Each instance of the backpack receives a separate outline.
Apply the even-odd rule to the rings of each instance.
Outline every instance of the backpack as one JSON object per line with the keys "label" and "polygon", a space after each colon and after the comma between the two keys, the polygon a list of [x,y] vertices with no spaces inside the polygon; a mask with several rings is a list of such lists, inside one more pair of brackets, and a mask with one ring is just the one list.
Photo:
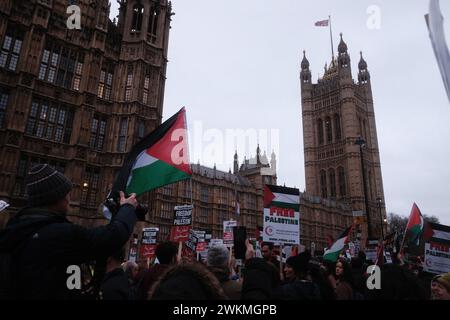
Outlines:
{"label": "backpack", "polygon": [[57,222],[53,219],[49,219],[47,220],[42,220],[35,223],[24,232],[23,237],[18,245],[14,248],[10,248],[6,251],[0,251],[0,300],[14,300],[19,299],[19,288],[18,281],[19,279],[18,264],[17,260],[31,237],[42,228],[48,225]]}

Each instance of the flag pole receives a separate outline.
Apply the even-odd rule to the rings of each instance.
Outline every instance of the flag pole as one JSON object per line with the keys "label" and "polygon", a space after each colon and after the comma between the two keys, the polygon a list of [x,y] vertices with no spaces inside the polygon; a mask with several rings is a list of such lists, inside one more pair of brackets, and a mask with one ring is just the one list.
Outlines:
{"label": "flag pole", "polygon": [[329,14],[329,19],[330,35],[331,42],[332,56],[332,61],[334,58],[334,48],[333,41],[332,30],[331,21],[331,17]]}

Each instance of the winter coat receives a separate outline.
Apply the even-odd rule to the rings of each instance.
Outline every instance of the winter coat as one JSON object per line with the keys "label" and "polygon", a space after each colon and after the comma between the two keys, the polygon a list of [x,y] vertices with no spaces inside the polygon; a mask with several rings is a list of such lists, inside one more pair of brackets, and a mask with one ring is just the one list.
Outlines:
{"label": "winter coat", "polygon": [[238,281],[231,280],[229,274],[231,273],[227,267],[209,267],[209,269],[216,277],[219,281],[227,297],[232,300],[239,300],[241,297],[242,284]]}
{"label": "winter coat", "polygon": [[353,290],[351,286],[348,282],[338,280],[336,283],[336,291],[335,289],[336,295],[336,299],[339,300],[352,300],[353,298]]}
{"label": "winter coat", "polygon": [[320,292],[318,286],[312,282],[304,280],[298,280],[298,279],[290,283],[284,285],[275,292],[275,298],[285,300],[320,300]]}
{"label": "winter coat", "polygon": [[100,295],[102,300],[131,300],[131,289],[130,284],[126,275],[122,268],[116,268],[106,274],[104,278],[101,286]]}
{"label": "winter coat", "polygon": [[71,223],[63,215],[41,208],[25,208],[9,221],[6,228],[0,232],[0,251],[12,252],[14,256],[14,263],[17,267],[17,279],[18,299],[67,299],[79,297],[80,290],[67,288],[68,277],[76,276],[76,271],[68,272],[68,267],[78,265],[110,256],[122,247],[129,238],[136,222],[135,208],[127,203],[120,208],[117,214],[109,224],[90,229]]}

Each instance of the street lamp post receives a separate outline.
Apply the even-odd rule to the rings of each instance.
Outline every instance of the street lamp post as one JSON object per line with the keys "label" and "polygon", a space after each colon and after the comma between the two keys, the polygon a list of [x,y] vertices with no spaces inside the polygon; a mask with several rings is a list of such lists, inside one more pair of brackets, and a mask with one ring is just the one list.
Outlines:
{"label": "street lamp post", "polygon": [[369,206],[367,192],[366,176],[363,155],[363,147],[365,147],[365,140],[360,137],[355,141],[355,144],[359,146],[361,165],[363,184],[363,188],[365,203],[367,221],[368,233],[368,238],[370,239],[372,238],[371,221],[370,215],[369,212]]}
{"label": "street lamp post", "polygon": [[377,199],[377,202],[379,211],[381,227],[381,234],[382,242],[384,239],[384,221],[383,219],[381,210],[382,200],[379,196]]}

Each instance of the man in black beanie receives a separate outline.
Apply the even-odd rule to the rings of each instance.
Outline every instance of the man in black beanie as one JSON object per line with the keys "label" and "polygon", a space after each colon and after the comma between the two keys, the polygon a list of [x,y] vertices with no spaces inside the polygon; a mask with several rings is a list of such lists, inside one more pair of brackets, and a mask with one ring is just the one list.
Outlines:
{"label": "man in black beanie", "polygon": [[126,242],[129,238],[136,222],[136,212],[137,202],[135,193],[127,199],[122,191],[120,195],[120,208],[117,214],[108,225],[87,229],[69,222],[66,217],[69,207],[72,184],[65,176],[45,163],[32,168],[25,179],[26,187],[28,206],[20,211],[16,216],[9,221],[5,229],[0,232],[0,253],[9,253],[12,258],[14,268],[13,281],[13,289],[10,293],[10,299],[62,299],[79,298],[80,291],[75,282],[75,288],[70,283],[76,266],[91,261],[104,259],[118,251]]}

